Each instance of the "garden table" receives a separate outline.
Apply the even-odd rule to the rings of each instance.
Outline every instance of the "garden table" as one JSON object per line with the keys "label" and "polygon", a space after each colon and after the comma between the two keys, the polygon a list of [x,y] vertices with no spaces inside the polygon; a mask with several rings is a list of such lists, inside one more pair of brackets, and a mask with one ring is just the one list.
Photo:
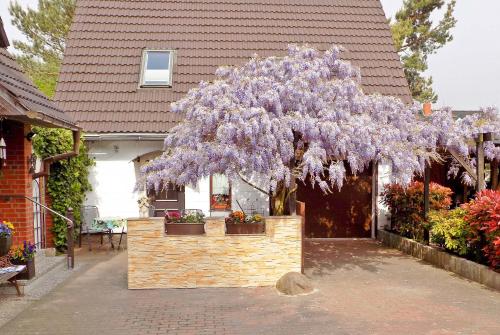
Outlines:
{"label": "garden table", "polygon": [[127,222],[126,218],[116,217],[98,217],[93,220],[92,225],[92,229],[103,231],[108,233],[109,240],[111,245],[112,249],[114,249],[114,245],[112,237],[113,237],[113,230],[116,228],[122,228],[120,235],[120,238],[118,248],[119,249],[121,245],[122,239]]}

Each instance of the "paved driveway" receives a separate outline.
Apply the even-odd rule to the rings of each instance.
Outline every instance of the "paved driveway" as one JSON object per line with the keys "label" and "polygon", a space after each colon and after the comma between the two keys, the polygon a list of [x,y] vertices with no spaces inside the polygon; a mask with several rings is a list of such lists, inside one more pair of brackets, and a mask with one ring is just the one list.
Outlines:
{"label": "paved driveway", "polygon": [[310,296],[292,297],[279,296],[273,288],[237,289],[175,289],[130,291],[126,289],[126,252],[100,257],[80,256],[80,261],[88,264],[57,289],[32,305],[23,313],[0,329],[2,335],[27,333],[36,334],[304,334],[500,334],[500,294],[404,255],[395,250],[385,248],[373,241],[307,242],[307,273],[316,283],[318,291]]}

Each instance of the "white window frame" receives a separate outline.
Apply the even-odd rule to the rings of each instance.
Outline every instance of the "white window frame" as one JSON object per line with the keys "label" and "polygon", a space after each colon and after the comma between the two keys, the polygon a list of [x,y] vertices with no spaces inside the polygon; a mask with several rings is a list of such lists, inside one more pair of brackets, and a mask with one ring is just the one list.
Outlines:
{"label": "white window frame", "polygon": [[[142,52],[141,68],[140,75],[139,87],[142,88],[167,87],[172,87],[173,67],[175,54],[175,50],[169,49],[144,49]],[[144,84],[145,77],[144,76],[146,68],[147,56],[148,52],[169,52],[169,73],[168,84]]]}

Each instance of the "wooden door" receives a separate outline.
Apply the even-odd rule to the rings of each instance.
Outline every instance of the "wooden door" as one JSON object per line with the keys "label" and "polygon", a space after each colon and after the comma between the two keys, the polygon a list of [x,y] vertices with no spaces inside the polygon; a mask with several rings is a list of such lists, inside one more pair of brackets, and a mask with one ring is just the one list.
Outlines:
{"label": "wooden door", "polygon": [[305,233],[306,237],[313,238],[371,238],[372,212],[372,167],[355,176],[351,175],[344,181],[344,185],[340,191],[336,190],[331,194],[325,195],[317,185],[313,189],[309,184],[305,185],[299,181],[298,183],[297,200],[305,203],[306,212]]}
{"label": "wooden door", "polygon": [[158,193],[151,194],[154,200],[153,205],[155,209],[154,216],[157,217],[163,217],[165,214],[165,210],[180,210],[185,209],[185,191],[184,187],[176,186],[170,183],[169,186]]}

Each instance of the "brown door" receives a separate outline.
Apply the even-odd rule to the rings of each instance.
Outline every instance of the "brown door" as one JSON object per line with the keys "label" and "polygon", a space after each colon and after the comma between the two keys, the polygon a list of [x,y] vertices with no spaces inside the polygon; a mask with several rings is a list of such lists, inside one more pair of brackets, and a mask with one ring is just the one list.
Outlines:
{"label": "brown door", "polygon": [[163,217],[165,214],[165,210],[180,210],[185,209],[185,191],[184,187],[176,186],[170,183],[169,186],[161,191],[160,193],[152,194],[153,198],[154,198],[153,205],[155,209],[154,216],[159,217]]}
{"label": "brown door", "polygon": [[317,185],[313,189],[309,184],[305,185],[299,181],[298,183],[297,200],[305,202],[306,215],[305,232],[306,237],[313,238],[367,238],[371,237],[372,195],[372,167],[356,176],[351,175],[344,181],[344,185],[339,192],[336,188],[333,194],[325,195]]}

